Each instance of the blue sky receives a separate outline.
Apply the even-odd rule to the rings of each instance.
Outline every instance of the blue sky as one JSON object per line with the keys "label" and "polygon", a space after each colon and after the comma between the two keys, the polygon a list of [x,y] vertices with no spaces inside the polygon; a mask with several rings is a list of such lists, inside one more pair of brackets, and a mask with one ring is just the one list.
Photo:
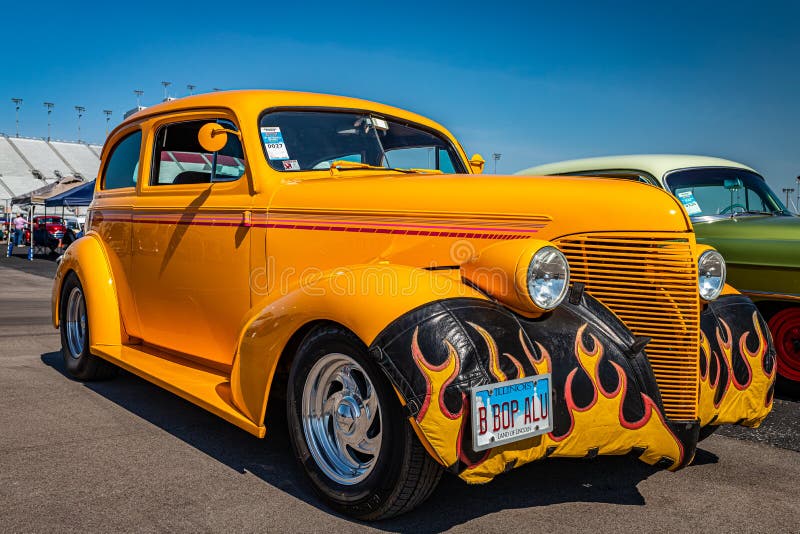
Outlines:
{"label": "blue sky", "polygon": [[4,7],[3,71],[0,77],[0,131],[14,134],[13,96],[22,98],[21,135],[46,136],[44,101],[54,102],[53,138],[77,138],[75,104],[87,108],[82,124],[85,139],[101,143],[104,136],[103,108],[114,110],[112,125],[135,104],[134,89],[144,89],[144,105],[162,99],[161,80],[173,81],[172,96],[185,96],[189,82],[200,90],[251,88],[295,89],[357,96],[410,109],[439,121],[456,134],[468,152],[503,153],[497,172],[512,172],[531,165],[568,158],[639,152],[685,152],[728,157],[761,169],[775,189],[794,185],[800,170],[800,5],[796,2],[542,2],[282,2],[142,2],[128,3],[15,3]]}

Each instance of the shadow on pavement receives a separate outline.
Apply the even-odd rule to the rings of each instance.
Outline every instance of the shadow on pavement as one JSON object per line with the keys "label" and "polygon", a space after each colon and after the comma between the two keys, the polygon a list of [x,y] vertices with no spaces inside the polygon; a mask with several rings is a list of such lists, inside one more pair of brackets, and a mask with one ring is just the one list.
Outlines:
{"label": "shadow on pavement", "polygon": [[[627,505],[645,505],[644,499],[636,485],[659,471],[628,455],[624,457],[600,457],[593,460],[577,460],[555,459],[527,465],[500,476],[488,485],[470,486],[454,476],[445,475],[436,491],[429,500],[416,510],[402,516],[368,525],[386,531],[438,532],[490,513],[569,502],[594,502]],[[85,383],[86,387],[240,473],[248,472],[302,500],[329,513],[333,513],[317,498],[294,459],[288,438],[283,410],[273,408],[267,416],[268,437],[262,441],[194,405],[131,374],[123,371],[116,379],[105,382]],[[40,355],[44,363],[67,377],[60,351]],[[716,456],[705,451],[698,451],[697,464],[716,462]]]}

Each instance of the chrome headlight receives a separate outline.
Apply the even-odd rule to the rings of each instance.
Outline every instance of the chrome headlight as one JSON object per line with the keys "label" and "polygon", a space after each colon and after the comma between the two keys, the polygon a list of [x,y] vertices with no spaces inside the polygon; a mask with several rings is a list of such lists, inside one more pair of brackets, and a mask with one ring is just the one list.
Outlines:
{"label": "chrome headlight", "polygon": [[527,287],[529,295],[535,305],[544,310],[550,310],[558,306],[566,296],[569,283],[569,267],[566,256],[553,246],[545,246],[538,250],[532,257],[527,274]]}
{"label": "chrome headlight", "polygon": [[720,294],[724,288],[726,277],[726,267],[725,262],[721,254],[714,250],[707,250],[701,254],[698,260],[698,289],[700,297],[707,301],[715,300]]}

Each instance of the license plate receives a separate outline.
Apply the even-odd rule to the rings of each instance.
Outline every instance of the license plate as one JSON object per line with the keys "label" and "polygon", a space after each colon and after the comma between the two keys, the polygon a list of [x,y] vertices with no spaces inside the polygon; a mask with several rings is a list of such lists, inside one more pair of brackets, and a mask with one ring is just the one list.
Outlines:
{"label": "license plate", "polygon": [[552,431],[552,405],[551,374],[543,374],[482,386],[476,386],[471,389],[471,397],[473,436],[473,449],[478,451],[543,434]]}

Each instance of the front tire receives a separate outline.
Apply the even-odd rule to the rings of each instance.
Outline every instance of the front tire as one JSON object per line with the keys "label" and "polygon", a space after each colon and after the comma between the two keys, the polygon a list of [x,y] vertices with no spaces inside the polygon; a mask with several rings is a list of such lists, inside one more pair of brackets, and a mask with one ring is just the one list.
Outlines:
{"label": "front tire", "polygon": [[62,354],[67,372],[74,378],[84,381],[101,380],[111,378],[116,374],[117,368],[110,363],[90,353],[90,334],[85,295],[81,284],[76,274],[71,272],[66,277],[61,290],[60,307],[60,329],[62,348]]}
{"label": "front tire", "polygon": [[375,520],[391,517],[413,509],[429,497],[441,478],[442,468],[427,454],[404,415],[393,388],[381,371],[371,360],[363,343],[349,331],[336,326],[323,326],[312,330],[300,344],[289,375],[287,397],[287,413],[292,444],[297,459],[303,466],[316,492],[334,509],[361,520]]}

